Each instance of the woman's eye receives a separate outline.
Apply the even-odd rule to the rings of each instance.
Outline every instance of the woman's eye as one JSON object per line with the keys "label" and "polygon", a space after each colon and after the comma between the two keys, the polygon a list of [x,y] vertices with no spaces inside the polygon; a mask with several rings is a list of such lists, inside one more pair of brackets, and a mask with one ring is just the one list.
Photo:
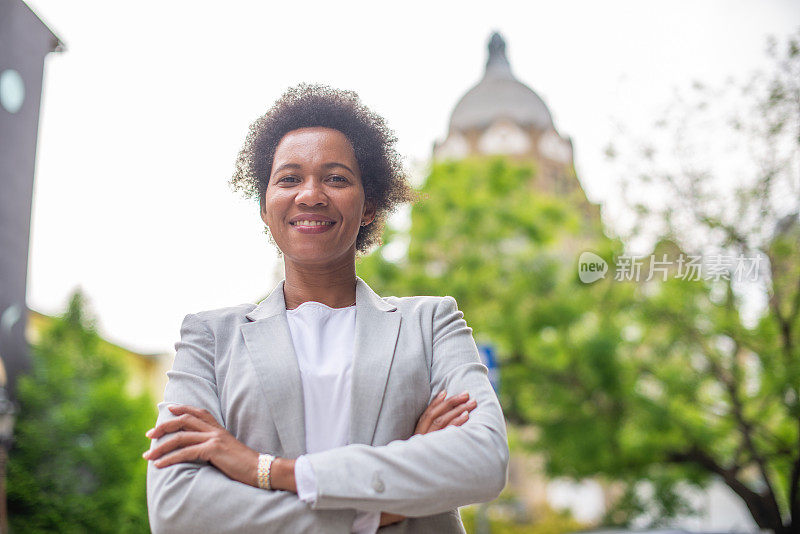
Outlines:
{"label": "woman's eye", "polygon": [[347,182],[347,179],[344,177],[338,175],[334,175],[329,178],[333,181]]}
{"label": "woman's eye", "polygon": [[299,180],[296,177],[292,176],[283,176],[278,179],[277,182],[294,182]]}

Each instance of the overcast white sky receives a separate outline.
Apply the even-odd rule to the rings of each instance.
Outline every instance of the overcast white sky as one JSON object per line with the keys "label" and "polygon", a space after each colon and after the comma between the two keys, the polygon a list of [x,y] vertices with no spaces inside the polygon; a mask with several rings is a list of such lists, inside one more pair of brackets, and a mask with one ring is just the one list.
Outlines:
{"label": "overcast white sky", "polygon": [[261,299],[274,286],[275,254],[265,238],[256,205],[238,198],[226,185],[249,124],[269,107],[285,88],[301,81],[318,82],[355,90],[394,127],[408,162],[427,160],[434,140],[444,138],[452,106],[482,76],[489,33],[496,29],[504,35],[513,71],[546,100],[560,133],[573,137],[578,172],[591,200],[602,203],[615,195],[613,171],[602,156],[616,123],[648,124],[668,101],[675,87],[688,87],[693,79],[719,84],[730,76],[741,78],[763,65],[766,35],[786,36],[800,26],[800,1],[533,2],[307,2],[97,1],[29,0],[29,4],[68,45],[65,53],[51,55],[46,63],[29,263],[28,306],[43,313],[61,313],[71,290],[79,284],[89,296],[105,337],[141,352],[170,352],[185,313]]}

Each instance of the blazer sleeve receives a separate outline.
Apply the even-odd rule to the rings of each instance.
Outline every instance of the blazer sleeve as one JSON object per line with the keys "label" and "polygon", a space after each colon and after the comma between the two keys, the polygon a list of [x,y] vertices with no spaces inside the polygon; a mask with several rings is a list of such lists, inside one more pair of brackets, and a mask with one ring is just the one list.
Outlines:
{"label": "blazer sleeve", "polygon": [[[233,533],[296,532],[350,532],[355,514],[355,510],[321,511],[312,510],[293,493],[281,491],[269,491],[253,487],[231,479],[207,462],[181,463],[158,469],[149,461],[147,473],[147,501],[151,531],[156,534],[199,532]],[[157,425],[175,417],[167,408],[171,404],[187,404],[208,410],[218,421],[224,424],[214,371],[214,338],[209,328],[197,315],[186,315],[181,327],[181,339],[176,345],[176,354],[164,395],[164,402],[159,403]],[[151,448],[170,438],[169,434],[151,443]]]}
{"label": "blazer sleeve", "polygon": [[444,389],[455,395],[467,390],[478,403],[466,423],[459,427],[452,427],[375,447],[357,444],[306,455],[317,478],[318,499],[313,506],[316,510],[353,508],[370,511],[384,511],[415,517],[441,513],[464,505],[491,500],[498,496],[506,483],[509,452],[504,418],[498,401],[488,379],[486,367],[481,363],[472,333],[452,297],[444,297],[437,306],[433,320],[433,352],[431,366],[432,393]]}

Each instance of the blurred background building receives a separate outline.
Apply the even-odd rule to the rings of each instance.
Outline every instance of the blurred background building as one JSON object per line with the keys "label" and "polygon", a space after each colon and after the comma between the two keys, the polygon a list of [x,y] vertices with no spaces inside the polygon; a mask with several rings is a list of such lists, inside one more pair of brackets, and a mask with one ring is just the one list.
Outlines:
{"label": "blurred background building", "polygon": [[[161,402],[167,381],[166,372],[171,368],[174,355],[166,353],[146,354],[137,352],[103,339],[102,341],[103,349],[113,352],[126,371],[127,377],[127,393],[134,396],[147,392],[156,402]],[[40,338],[40,333],[46,330],[51,324],[54,318],[33,310],[29,310],[26,331],[26,338],[31,345],[36,344]],[[154,414],[157,410],[153,405]]]}
{"label": "blurred background building", "polygon": [[451,114],[447,134],[443,141],[434,143],[433,158],[437,160],[460,159],[477,156],[501,155],[535,164],[538,171],[534,187],[539,191],[571,199],[591,221],[600,222],[600,206],[589,201],[575,171],[572,138],[559,134],[547,105],[535,91],[516,78],[506,55],[506,42],[499,32],[494,32],[489,39],[485,71],[481,80],[460,98]]}

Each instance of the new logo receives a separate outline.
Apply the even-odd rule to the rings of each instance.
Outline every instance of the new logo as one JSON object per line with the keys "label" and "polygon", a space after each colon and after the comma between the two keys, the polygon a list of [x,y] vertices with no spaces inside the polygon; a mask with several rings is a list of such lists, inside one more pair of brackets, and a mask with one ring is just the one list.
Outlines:
{"label": "new logo", "polygon": [[580,254],[578,265],[578,273],[580,281],[584,283],[589,284],[605,277],[608,270],[608,265],[606,261],[598,255],[588,251],[586,251]]}

